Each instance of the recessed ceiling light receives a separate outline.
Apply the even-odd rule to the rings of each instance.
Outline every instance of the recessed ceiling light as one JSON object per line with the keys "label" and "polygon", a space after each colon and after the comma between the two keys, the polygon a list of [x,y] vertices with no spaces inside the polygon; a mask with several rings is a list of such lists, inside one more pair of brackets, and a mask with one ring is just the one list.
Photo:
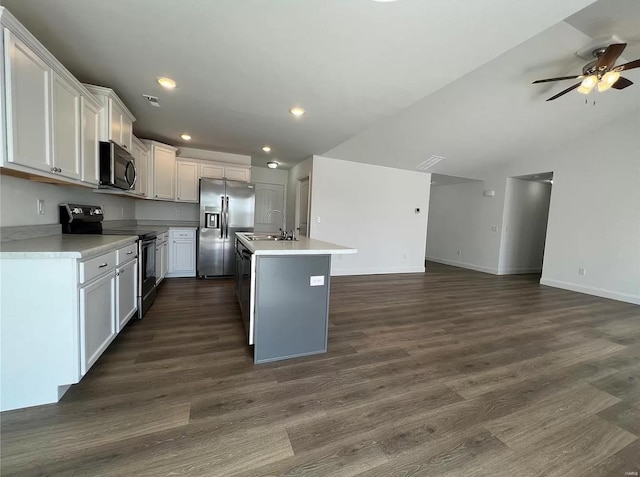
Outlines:
{"label": "recessed ceiling light", "polygon": [[299,107],[292,107],[289,111],[292,115],[296,117],[300,117],[305,114],[305,110],[303,108]]}
{"label": "recessed ceiling light", "polygon": [[278,162],[274,161],[269,161],[267,164],[268,167],[272,169],[274,169],[278,167]]}
{"label": "recessed ceiling light", "polygon": [[266,146],[262,147],[263,148],[261,149],[265,152],[269,153],[271,151],[271,147],[270,146]]}
{"label": "recessed ceiling light", "polygon": [[191,140],[191,136],[188,134],[182,134],[181,137],[182,139],[187,141],[190,140]]}
{"label": "recessed ceiling light", "polygon": [[169,78],[165,77],[159,77],[158,79],[157,77],[157,82],[163,87],[167,89],[174,89],[176,86],[176,82],[173,80]]}

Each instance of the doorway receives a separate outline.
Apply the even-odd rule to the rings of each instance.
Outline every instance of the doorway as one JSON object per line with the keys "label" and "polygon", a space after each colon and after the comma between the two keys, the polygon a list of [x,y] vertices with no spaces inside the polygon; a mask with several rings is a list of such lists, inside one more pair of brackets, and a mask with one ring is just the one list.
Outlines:
{"label": "doorway", "polygon": [[295,225],[295,228],[298,235],[308,237],[309,235],[309,214],[310,192],[310,187],[309,176],[308,176],[298,179],[296,189]]}
{"label": "doorway", "polygon": [[501,242],[499,260],[499,274],[510,274],[541,273],[543,265],[545,244],[553,179],[553,171],[507,178]]}

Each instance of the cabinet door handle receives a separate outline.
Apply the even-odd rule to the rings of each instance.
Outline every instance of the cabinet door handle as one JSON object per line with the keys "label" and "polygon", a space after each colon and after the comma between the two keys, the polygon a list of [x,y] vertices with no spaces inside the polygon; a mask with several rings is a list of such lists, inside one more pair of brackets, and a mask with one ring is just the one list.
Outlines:
{"label": "cabinet door handle", "polygon": [[109,264],[105,262],[106,263],[104,263],[100,265],[99,264],[99,268],[103,268],[107,266]]}
{"label": "cabinet door handle", "polygon": [[128,253],[127,251],[127,255],[129,255],[133,254],[133,251],[129,251]]}

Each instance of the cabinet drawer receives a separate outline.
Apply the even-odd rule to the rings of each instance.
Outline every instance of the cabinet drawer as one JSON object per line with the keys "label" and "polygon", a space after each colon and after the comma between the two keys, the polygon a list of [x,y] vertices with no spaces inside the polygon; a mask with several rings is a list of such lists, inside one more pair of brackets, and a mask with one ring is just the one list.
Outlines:
{"label": "cabinet drawer", "polygon": [[115,268],[116,260],[116,251],[113,251],[83,262],[79,264],[80,268],[79,272],[80,278],[80,283],[85,283],[90,281],[94,278],[99,276]]}
{"label": "cabinet drawer", "polygon": [[126,247],[122,248],[117,251],[117,260],[116,264],[119,265],[123,264],[131,260],[136,257],[137,253],[137,244],[134,243]]}
{"label": "cabinet drawer", "polygon": [[171,238],[172,240],[179,239],[195,239],[195,230],[191,229],[178,229],[176,230],[171,230],[170,232]]}
{"label": "cabinet drawer", "polygon": [[168,239],[169,233],[167,232],[162,232],[164,233],[159,233],[157,236],[156,243],[159,244],[167,241]]}

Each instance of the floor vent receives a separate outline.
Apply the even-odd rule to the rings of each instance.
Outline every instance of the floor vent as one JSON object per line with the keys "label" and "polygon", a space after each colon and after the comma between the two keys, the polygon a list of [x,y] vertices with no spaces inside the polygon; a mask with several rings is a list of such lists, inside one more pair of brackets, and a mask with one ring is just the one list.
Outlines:
{"label": "floor vent", "polygon": [[443,156],[432,155],[431,157],[418,165],[417,168],[419,170],[426,171],[433,166],[441,161],[445,159],[445,157]]}

